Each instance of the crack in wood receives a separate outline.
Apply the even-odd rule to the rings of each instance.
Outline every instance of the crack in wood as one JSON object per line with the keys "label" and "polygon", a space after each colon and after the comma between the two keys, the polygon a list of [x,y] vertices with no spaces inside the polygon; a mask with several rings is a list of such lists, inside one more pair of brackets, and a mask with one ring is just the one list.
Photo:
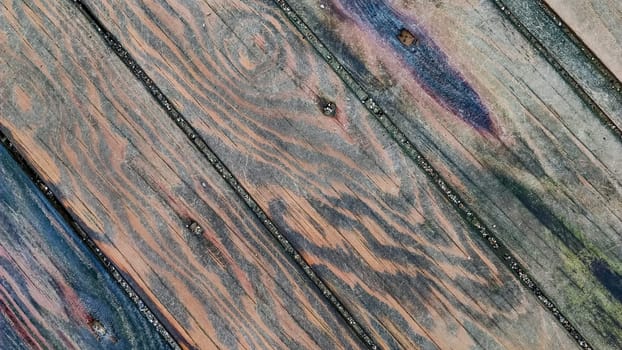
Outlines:
{"label": "crack in wood", "polygon": [[[549,297],[542,290],[528,272],[506,246],[499,240],[497,236],[461,198],[458,194],[443,178],[393,121],[373,99],[363,86],[354,78],[293,9],[286,0],[273,0],[276,4],[302,35],[328,64],[365,106],[375,119],[379,122],[407,156],[413,160],[426,174],[462,217],[484,240],[493,252],[521,283],[524,287],[528,289],[578,344],[582,349],[592,349],[590,344],[563,314]],[[610,123],[609,127],[616,134],[622,138],[622,133],[596,104],[592,101],[593,108],[597,108]]]}

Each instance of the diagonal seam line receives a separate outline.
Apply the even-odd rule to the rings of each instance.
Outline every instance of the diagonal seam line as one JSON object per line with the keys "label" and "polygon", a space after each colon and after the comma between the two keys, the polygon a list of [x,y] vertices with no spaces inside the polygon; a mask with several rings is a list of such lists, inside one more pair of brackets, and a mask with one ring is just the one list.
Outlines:
{"label": "diagonal seam line", "polygon": [[491,250],[522,284],[526,288],[537,298],[540,303],[557,321],[577,343],[583,349],[593,349],[591,345],[562,313],[549,297],[544,293],[535,280],[502,242],[498,238],[494,231],[490,230],[480,217],[464,202],[456,191],[450,186],[391,119],[370,96],[367,92],[342,65],[338,60],[291,7],[286,0],[273,0],[276,4],[302,35],[337,74],[341,79],[365,106],[375,119],[379,122],[407,156],[412,159],[421,170],[431,179],[435,186],[452,205],[460,215],[480,236]]}
{"label": "diagonal seam line", "polygon": [[579,48],[583,54],[602,75],[612,83],[612,89],[622,94],[622,83],[618,78],[594,52],[578,35],[553,9],[549,4],[542,0],[533,0],[536,1],[542,10],[553,22],[560,23],[558,26],[570,40],[574,44]]}
{"label": "diagonal seam line", "polygon": [[92,12],[81,0],[70,0],[86,18],[106,44],[120,59],[149,92],[191,142],[209,162],[218,173],[236,193],[262,224],[278,242],[283,250],[296,264],[321,293],[363,343],[371,349],[379,349],[379,347],[369,334],[353,316],[347,308],[316,273],[297,250],[281,232],[259,205],[203,139],[199,135],[196,130],[178,110],[115,37]]}
{"label": "diagonal seam line", "polygon": [[154,328],[168,345],[171,349],[180,350],[181,348],[171,335],[164,325],[131,285],[121,274],[116,266],[102,251],[95,242],[75,219],[37,172],[27,161],[6,135],[0,129],[0,142],[2,145],[19,165],[36,187],[43,195],[47,201],[57,212],[64,221],[97,259],[112,278],[121,289],[130,299],[142,315]]}
{"label": "diagonal seam line", "polygon": [[536,0],[538,4],[549,17],[555,22],[561,23],[560,28],[567,36],[584,54],[601,73],[611,82],[613,82],[612,89],[622,94],[622,83],[617,77],[607,66],[579,36],[553,9],[552,7],[542,0]]}
{"label": "diagonal seam line", "polygon": [[[594,100],[575,78],[562,65],[556,57],[542,43],[508,8],[502,0],[492,0],[498,9],[512,24],[515,28],[553,67],[571,87],[592,112],[596,114],[601,123],[617,137],[619,141],[622,141],[622,130]],[[607,80],[613,82],[612,89],[615,93],[620,93],[622,84],[615,76],[579,38],[561,19],[551,8],[540,0],[535,0],[543,11],[553,22],[562,24],[564,28],[562,31],[579,50],[581,50],[592,66],[596,70]]]}

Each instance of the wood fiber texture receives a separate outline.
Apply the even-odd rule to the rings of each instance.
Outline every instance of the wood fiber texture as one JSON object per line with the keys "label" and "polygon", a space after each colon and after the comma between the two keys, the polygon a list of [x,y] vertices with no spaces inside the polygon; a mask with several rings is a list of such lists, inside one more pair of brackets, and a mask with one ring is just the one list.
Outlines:
{"label": "wood fiber texture", "polygon": [[618,80],[622,80],[622,2],[615,0],[547,0],[545,1],[565,23],[594,53],[616,76]]}
{"label": "wood fiber texture", "polygon": [[[47,198],[6,153],[0,149],[0,348],[164,348],[166,344],[187,349],[497,349],[567,349],[592,346],[597,349],[622,349],[622,95],[620,86],[622,45],[622,5],[610,0],[458,0],[454,1],[366,0],[157,0],[7,0],[0,7],[0,130],[51,191]],[[130,287],[122,284],[100,258],[106,256]],[[75,232],[90,236],[86,244]]]}
{"label": "wood fiber texture", "polygon": [[554,12],[541,0],[495,0],[496,5],[502,12],[537,50],[566,81],[589,108],[618,138],[622,139],[622,85],[612,72],[601,63],[597,56],[593,55],[590,50]]}
{"label": "wood fiber texture", "polygon": [[92,238],[138,292],[183,348],[273,349],[359,348],[361,344],[321,295],[302,275],[230,189],[121,62],[105,45],[93,28],[69,1],[11,1],[2,3],[0,60],[1,128],[56,195],[74,219]]}
{"label": "wood fiber texture", "polygon": [[300,36],[274,4],[266,1],[247,2],[239,1],[168,1],[165,6],[139,1],[85,1],[93,12],[122,43],[153,80],[174,103],[294,245],[346,305],[382,348],[464,349],[475,348],[566,348],[575,346],[564,331],[469,229],[423,173],[406,157],[329,67]]}
{"label": "wood fiber texture", "polygon": [[[622,260],[621,223],[622,193],[622,144],[618,136],[609,130],[569,83],[491,2],[341,1],[302,0],[288,3],[331,52],[323,55],[331,62],[339,61],[349,80],[356,82],[375,102],[366,101],[373,113],[380,109],[403,131],[410,141],[483,221],[517,256],[546,293],[596,348],[614,349],[622,347]],[[620,118],[617,92],[603,85],[598,103],[611,119]],[[518,15],[521,9],[534,9],[522,1],[503,1],[513,4],[512,13]],[[404,28],[418,40],[406,46],[399,38]],[[578,62],[586,57],[568,55],[560,58]],[[580,73],[593,78],[591,67]]]}
{"label": "wood fiber texture", "polygon": [[146,349],[165,348],[166,344],[92,254],[72,231],[6,151],[0,147],[0,276],[0,349]]}

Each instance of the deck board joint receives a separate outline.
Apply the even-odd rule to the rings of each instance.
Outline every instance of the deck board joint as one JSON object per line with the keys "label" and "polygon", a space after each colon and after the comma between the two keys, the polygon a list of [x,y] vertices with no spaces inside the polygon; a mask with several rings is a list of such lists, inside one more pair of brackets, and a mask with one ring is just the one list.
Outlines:
{"label": "deck board joint", "polygon": [[[605,126],[616,136],[619,141],[622,141],[622,127],[615,122],[603,109],[586,90],[578,80],[572,76],[570,72],[565,68],[555,54],[548,50],[542,42],[510,9],[507,5],[507,1],[499,0],[492,0],[498,10],[515,28],[540,54],[558,73],[570,86],[592,112],[596,114],[600,121]],[[557,28],[582,52],[586,60],[610,85],[609,91],[615,96],[617,101],[622,101],[622,84],[606,66],[578,37],[547,4],[540,0],[532,0],[541,8],[543,13],[552,21],[557,24]]]}
{"label": "deck board joint", "polygon": [[622,83],[600,58],[587,46],[571,28],[547,3],[542,0],[537,0],[538,4],[549,17],[555,22],[560,23],[560,28],[575,45],[579,47],[586,57],[592,62],[593,66],[599,70],[612,84],[611,89],[622,95]]}
{"label": "deck board joint", "polygon": [[[69,211],[60,201],[48,184],[43,181],[42,178],[15,146],[7,135],[2,131],[2,125],[0,125],[0,143],[26,174],[52,207],[85,245],[101,264],[108,273],[121,289],[129,298],[136,307],[139,312],[153,327],[171,349],[182,349],[166,328],[163,323],[140,296],[124,276],[120,272],[119,268],[108,258],[89,235],[75,219]],[[98,334],[105,330],[99,321],[94,318],[92,325],[94,331]]]}
{"label": "deck board joint", "polygon": [[288,255],[331,305],[363,343],[371,349],[379,349],[377,343],[355,318],[346,307],[305,260],[295,247],[291,244],[288,238],[283,235],[266,213],[209,146],[196,130],[180,112],[112,33],[105,27],[86,5],[79,0],[71,0],[79,11],[99,34],[100,38],[105,42],[106,46],[114,52],[130,71],[141,83],[160,106],[204,157],[252,212],[270,234],[279,244],[282,250]]}
{"label": "deck board joint", "polygon": [[[374,100],[365,88],[352,76],[338,59],[285,0],[272,0],[315,50],[335,72],[373,116],[382,126],[405,154],[414,161],[417,166],[424,171],[444,197],[470,226],[485,242],[492,251],[522,284],[526,288],[535,296],[540,303],[555,319],[577,343],[582,349],[592,349],[592,347],[579,331],[574,326],[555,304],[542,290],[536,282],[509,249],[498,239],[496,234],[483,221],[461,198],[458,194],[443,178],[440,174],[414,145],[405,134]],[[611,121],[610,129],[622,139],[622,131]],[[600,108],[594,103],[594,108]]]}

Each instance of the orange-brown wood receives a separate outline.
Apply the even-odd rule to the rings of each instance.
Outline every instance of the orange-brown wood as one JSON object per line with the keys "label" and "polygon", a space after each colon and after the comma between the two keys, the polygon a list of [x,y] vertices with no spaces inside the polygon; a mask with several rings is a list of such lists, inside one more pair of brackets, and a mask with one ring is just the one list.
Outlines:
{"label": "orange-brown wood", "polygon": [[0,118],[0,127],[43,178],[81,227],[87,232],[145,300],[183,348],[302,349],[360,347],[358,340],[323,298],[289,260],[222,180],[111,51],[106,48],[96,32],[70,1],[11,1],[2,3],[1,33],[6,33],[0,46],[0,92],[3,97]]}
{"label": "orange-brown wood", "polygon": [[[57,196],[58,203],[35,195],[25,176],[0,168],[0,348],[162,348],[167,340],[157,335],[161,323],[181,348],[260,349],[370,348],[435,349],[521,349],[620,348],[622,344],[622,95],[618,81],[599,62],[620,78],[619,7],[615,1],[570,0],[417,1],[309,0],[239,0],[95,1],[76,1],[8,0],[0,6],[0,130]],[[95,263],[100,248],[128,282],[133,291]],[[88,250],[70,231],[88,233],[98,247]],[[136,290],[148,308],[128,301]],[[158,319],[156,328],[147,326],[152,311]]]}
{"label": "orange-brown wood", "polygon": [[462,221],[413,162],[404,155],[347,88],[270,2],[214,1],[203,2],[169,1],[167,8],[139,0],[124,3],[87,1],[94,13],[115,35],[191,122],[283,232],[294,244],[383,348],[462,348],[483,347],[532,348],[573,347],[572,341],[530,294],[522,288],[510,274]]}

